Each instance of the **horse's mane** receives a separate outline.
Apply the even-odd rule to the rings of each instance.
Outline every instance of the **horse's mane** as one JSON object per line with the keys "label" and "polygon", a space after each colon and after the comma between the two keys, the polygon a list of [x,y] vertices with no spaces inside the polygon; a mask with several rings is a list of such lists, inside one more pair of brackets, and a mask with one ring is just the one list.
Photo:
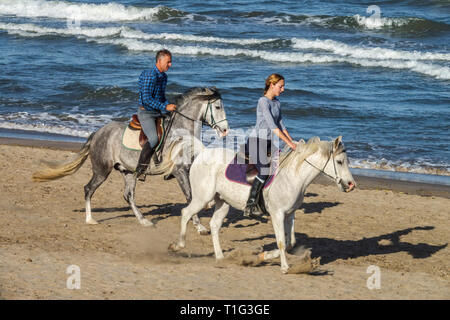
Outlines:
{"label": "horse's mane", "polygon": [[216,87],[194,87],[189,89],[182,94],[175,97],[175,104],[179,106],[181,106],[187,102],[196,99],[204,101],[220,99],[221,95],[219,91]]}
{"label": "horse's mane", "polygon": [[[295,170],[299,169],[305,159],[319,150],[325,155],[328,156],[332,151],[333,145],[332,141],[322,141],[317,137],[311,137],[306,144],[303,140],[299,141],[295,150],[290,149],[287,151],[281,152],[280,156],[279,165],[280,170],[289,166],[292,164],[295,164]],[[340,147],[335,153],[340,153]],[[342,144],[339,145],[342,146]]]}

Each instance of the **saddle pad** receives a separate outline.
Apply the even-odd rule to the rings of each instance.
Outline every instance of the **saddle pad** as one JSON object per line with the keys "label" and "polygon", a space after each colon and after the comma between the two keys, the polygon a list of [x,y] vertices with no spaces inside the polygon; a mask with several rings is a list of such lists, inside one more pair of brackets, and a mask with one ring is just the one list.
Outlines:
{"label": "saddle pad", "polygon": [[135,130],[131,129],[127,126],[124,131],[122,141],[123,146],[127,149],[136,151],[140,151],[143,149],[142,148],[139,143],[139,137],[141,130]]}
{"label": "saddle pad", "polygon": [[[228,180],[237,183],[243,184],[249,186],[250,186],[246,179],[247,164],[243,164],[237,163],[237,155],[236,155],[227,167],[225,171],[225,175]],[[266,188],[270,186],[270,185],[273,181],[275,175],[271,175],[266,181],[264,188]],[[274,163],[276,163],[276,161],[275,160],[272,164],[273,167],[275,167]],[[273,173],[276,170],[272,170]],[[275,169],[277,168],[272,168]]]}

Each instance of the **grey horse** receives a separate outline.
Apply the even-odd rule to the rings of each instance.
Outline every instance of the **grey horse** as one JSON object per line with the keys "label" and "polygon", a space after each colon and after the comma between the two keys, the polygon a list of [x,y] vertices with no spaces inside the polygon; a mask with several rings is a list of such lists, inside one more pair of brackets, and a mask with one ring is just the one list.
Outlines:
{"label": "grey horse", "polygon": [[[90,182],[85,186],[86,224],[97,224],[91,213],[91,198],[96,190],[107,178],[114,168],[121,172],[125,182],[124,198],[130,206],[141,225],[152,227],[153,223],[144,217],[135,204],[135,197],[136,177],[134,173],[139,156],[140,151],[129,150],[122,145],[122,137],[127,124],[113,121],[92,133],[80,151],[67,161],[55,163],[46,163],[47,167],[34,173],[32,177],[33,181],[40,182],[54,180],[75,173],[83,164],[90,154],[93,174]],[[229,127],[221,96],[217,88],[200,88],[196,87],[175,98],[175,103],[178,107],[173,117],[171,128],[165,139],[165,146],[162,152],[162,164],[156,168],[151,164],[148,174],[170,174],[175,177],[183,192],[188,203],[191,201],[191,188],[189,182],[189,168],[196,154],[191,154],[189,161],[168,161],[172,164],[170,172],[167,172],[167,166],[164,161],[167,154],[173,150],[173,145],[179,140],[191,136],[200,138],[202,123],[211,126],[219,137],[225,136],[229,132]],[[193,217],[193,222],[199,233],[203,234],[207,233],[207,229],[201,224],[197,215]]]}

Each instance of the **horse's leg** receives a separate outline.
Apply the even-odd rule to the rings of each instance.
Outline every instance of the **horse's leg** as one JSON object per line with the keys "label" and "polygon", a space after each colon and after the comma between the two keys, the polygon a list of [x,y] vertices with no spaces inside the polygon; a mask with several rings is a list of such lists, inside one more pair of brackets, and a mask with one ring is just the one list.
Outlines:
{"label": "horse's leg", "polygon": [[[173,174],[175,177],[186,198],[188,204],[191,201],[192,197],[191,193],[191,189],[189,181],[189,171],[187,167],[183,165],[176,167]],[[199,218],[197,214],[192,217],[193,224],[199,234],[203,235],[207,235],[209,233],[207,228],[202,225]]]}
{"label": "horse's leg", "polygon": [[287,273],[289,266],[287,262],[286,253],[286,240],[284,228],[284,222],[285,216],[284,212],[276,212],[275,214],[271,215],[272,217],[272,222],[276,238],[277,244],[279,251],[281,263],[281,270],[283,273]]}
{"label": "horse's leg", "polygon": [[[284,217],[284,230],[286,245],[286,250],[288,251],[295,247],[296,241],[295,237],[294,222],[295,218],[295,214],[294,212]],[[270,251],[266,251],[260,254],[260,259],[263,261],[271,259],[278,258],[279,257],[281,253],[280,249],[275,249]]]}
{"label": "horse's leg", "polygon": [[204,207],[205,203],[194,199],[186,208],[182,209],[181,214],[182,212],[181,223],[181,230],[179,239],[178,243],[173,243],[169,246],[169,250],[176,251],[181,250],[179,249],[185,248],[186,240],[186,234],[187,224],[192,217],[192,216],[196,214]]}
{"label": "horse's leg", "polygon": [[135,203],[135,193],[136,181],[136,177],[133,173],[129,172],[122,172],[125,182],[125,186],[124,197],[125,199],[129,204],[133,212],[141,225],[146,226],[153,226],[154,224],[150,221],[145,218],[144,217],[137,207]]}
{"label": "horse's leg", "polygon": [[286,242],[286,250],[289,251],[293,248],[294,248],[296,243],[294,225],[295,213],[293,212],[285,216],[284,223]]}
{"label": "horse's leg", "polygon": [[94,193],[99,186],[105,181],[111,171],[111,170],[104,172],[99,173],[99,172],[94,169],[93,171],[93,175],[91,179],[88,184],[84,186],[85,194],[86,216],[86,223],[89,224],[98,224],[98,222],[92,218],[91,209],[91,198]]}
{"label": "horse's leg", "polygon": [[220,259],[224,258],[224,256],[220,245],[219,236],[219,231],[222,225],[224,219],[229,211],[229,205],[218,197],[216,197],[215,202],[215,210],[212,217],[210,221],[210,225],[212,238],[215,254],[216,259]]}

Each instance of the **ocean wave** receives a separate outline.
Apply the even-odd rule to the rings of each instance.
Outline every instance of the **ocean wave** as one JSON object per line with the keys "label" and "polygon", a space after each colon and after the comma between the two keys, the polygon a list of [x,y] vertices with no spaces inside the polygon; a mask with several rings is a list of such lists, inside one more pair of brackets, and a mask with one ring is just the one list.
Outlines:
{"label": "ocean wave", "polygon": [[14,130],[23,130],[28,131],[48,133],[61,135],[65,135],[69,136],[87,138],[91,132],[86,130],[81,130],[68,127],[64,125],[51,125],[43,123],[36,123],[32,124],[28,123],[20,123],[8,122],[0,121],[0,128]]}
{"label": "ocean wave", "polygon": [[240,14],[244,18],[252,18],[266,24],[291,25],[308,26],[312,26],[329,29],[349,29],[381,31],[396,34],[402,34],[415,36],[438,32],[446,32],[450,31],[450,26],[446,23],[434,21],[426,19],[414,17],[389,17],[365,16],[357,14],[353,16],[308,15],[298,15],[282,13],[274,14],[267,12],[252,12]]}
{"label": "ocean wave", "polygon": [[348,19],[348,24],[353,25],[356,21],[356,25],[365,29],[389,31],[390,32],[417,35],[429,33],[431,32],[450,31],[450,26],[447,24],[442,22],[438,22],[421,18],[413,17],[398,17],[394,18],[388,17],[373,17],[375,16],[365,17],[357,14]]}
{"label": "ocean wave", "polygon": [[284,40],[279,38],[257,39],[253,38],[247,39],[198,36],[190,34],[162,33],[151,34],[125,26],[117,27],[81,28],[52,28],[40,26],[33,24],[0,23],[0,29],[5,30],[13,34],[17,34],[25,36],[55,35],[68,36],[80,36],[98,38],[118,37],[128,39],[151,40],[170,40],[175,41],[212,43],[231,44],[247,46],[250,45],[285,42],[289,42],[293,48],[304,50],[321,50],[331,52],[336,55],[352,57],[356,58],[386,60],[390,59],[407,60],[435,60],[450,61],[450,54],[446,53],[440,53],[413,51],[396,50],[378,47],[371,48],[348,45],[342,42],[328,39],[324,40],[317,39],[313,40],[301,38],[292,38],[289,40]]}
{"label": "ocean wave", "polygon": [[313,40],[298,38],[291,38],[293,48],[300,49],[315,49],[328,51],[341,56],[345,56],[357,58],[383,60],[388,60],[392,59],[397,60],[435,60],[450,61],[450,54],[446,53],[437,53],[427,52],[396,50],[378,47],[368,48],[348,45],[344,43],[328,39],[326,40],[318,40],[320,39]]}
{"label": "ocean wave", "polygon": [[352,168],[380,170],[398,172],[428,174],[447,176],[450,176],[450,169],[448,166],[429,163],[428,161],[418,161],[414,163],[409,162],[405,161],[394,161],[383,159],[379,160],[357,159],[351,158],[350,160]]}
{"label": "ocean wave", "polygon": [[412,52],[382,48],[368,48],[351,46],[343,43],[331,40],[313,40],[294,38],[290,40],[293,48],[305,50],[318,49],[331,52],[331,54],[296,52],[282,52],[270,50],[262,50],[242,48],[222,48],[203,46],[164,45],[146,40],[166,40],[170,39],[190,42],[216,42],[230,44],[248,45],[267,42],[278,41],[274,39],[232,39],[213,37],[205,37],[186,34],[150,34],[127,27],[85,28],[51,28],[28,24],[0,23],[0,29],[7,30],[7,32],[24,36],[49,35],[53,34],[85,37],[86,41],[93,41],[97,43],[117,45],[132,51],[147,51],[154,52],[164,47],[176,54],[189,55],[207,55],[227,57],[243,57],[261,59],[273,62],[311,64],[325,64],[344,63],[364,67],[379,67],[391,69],[408,70],[444,80],[450,80],[450,68],[442,65],[422,62],[422,60],[437,60],[450,61],[450,55],[443,53],[420,52],[416,51]]}
{"label": "ocean wave", "polygon": [[170,18],[186,16],[188,14],[172,8],[163,6],[159,6],[151,8],[130,6],[125,6],[121,4],[112,2],[104,4],[80,3],[72,3],[64,1],[25,0],[24,0],[0,0],[0,15],[11,15],[30,18],[39,17],[44,17],[60,19],[67,19],[80,21],[84,20],[89,21],[102,21],[106,22],[119,21],[161,21]]}
{"label": "ocean wave", "polygon": [[117,37],[129,39],[152,40],[166,40],[175,41],[215,43],[242,45],[254,45],[279,41],[281,40],[274,38],[264,39],[258,39],[252,38],[248,39],[228,38],[205,36],[200,36],[189,34],[159,33],[155,34],[151,34],[125,26],[117,27],[106,27],[90,28],[82,27],[60,28],[55,28],[45,27],[33,24],[0,23],[0,30],[6,30],[8,33],[28,37],[52,35],[67,36],[81,36],[95,38],[100,38]]}
{"label": "ocean wave", "polygon": [[116,115],[108,114],[90,114],[75,112],[58,114],[50,112],[40,112],[32,113],[23,111],[11,113],[0,114],[0,128],[9,129],[15,129],[66,135],[78,137],[87,137],[92,132],[109,122],[116,119]]}
{"label": "ocean wave", "polygon": [[[321,55],[313,53],[289,52],[279,52],[260,50],[225,48],[219,48],[199,46],[183,46],[167,45],[163,46],[168,49],[173,53],[183,55],[207,55],[227,57],[243,57],[261,59],[268,61],[283,63],[318,64],[327,64],[344,63],[364,67],[379,67],[398,70],[408,70],[443,80],[450,80],[450,69],[449,67],[412,60],[401,61],[399,60],[377,60],[362,58],[345,57],[333,55]],[[147,51],[154,52],[163,48],[162,44],[129,39],[91,39],[87,41],[94,41],[101,44],[112,44],[124,47],[129,50],[134,51]]]}

